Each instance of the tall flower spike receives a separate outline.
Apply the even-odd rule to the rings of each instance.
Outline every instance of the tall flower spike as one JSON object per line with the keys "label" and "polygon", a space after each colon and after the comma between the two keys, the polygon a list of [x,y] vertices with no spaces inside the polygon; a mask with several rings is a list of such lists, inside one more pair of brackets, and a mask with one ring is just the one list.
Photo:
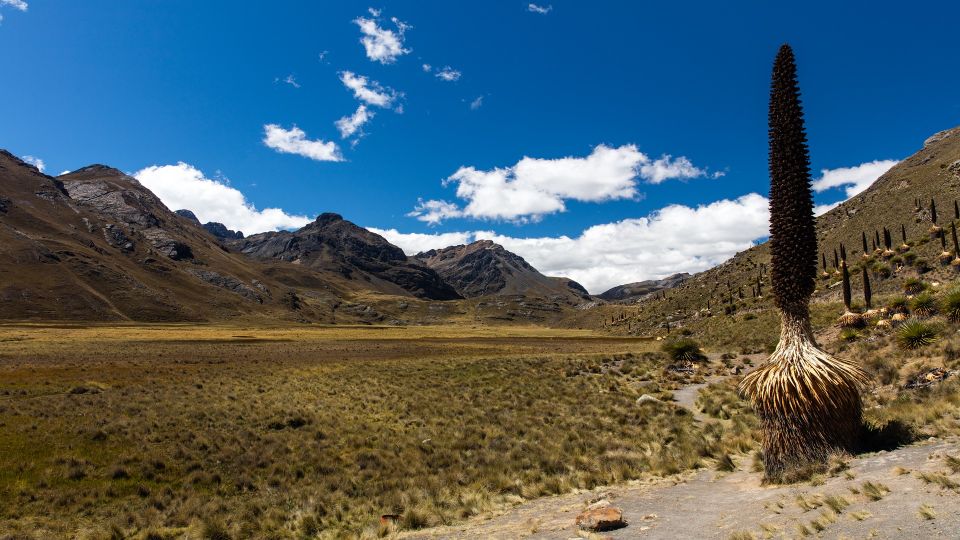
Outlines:
{"label": "tall flower spike", "polygon": [[854,364],[834,358],[819,348],[814,339],[809,317],[809,299],[815,288],[817,243],[810,178],[809,158],[793,50],[787,45],[780,48],[773,67],[769,114],[770,222],[771,282],[776,304],[781,313],[781,334],[779,343],[767,363],[745,377],[740,386],[741,393],[749,398],[763,429],[763,458],[767,481],[783,480],[792,472],[812,466],[824,468],[832,453],[854,448],[861,428],[862,408],[860,389],[867,379],[864,371]]}

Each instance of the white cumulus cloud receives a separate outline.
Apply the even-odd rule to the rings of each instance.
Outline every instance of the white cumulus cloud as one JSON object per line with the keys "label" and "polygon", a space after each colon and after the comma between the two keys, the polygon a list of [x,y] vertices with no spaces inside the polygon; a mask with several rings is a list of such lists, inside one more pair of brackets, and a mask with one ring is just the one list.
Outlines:
{"label": "white cumulus cloud", "polygon": [[340,79],[344,86],[352,91],[355,98],[367,104],[385,108],[390,107],[398,97],[399,95],[396,91],[388,87],[384,87],[377,82],[370,80],[364,76],[356,74],[350,71],[344,71],[340,73]]}
{"label": "white cumulus cloud", "polygon": [[819,192],[838,187],[844,187],[846,197],[850,198],[862,192],[881,176],[899,162],[898,160],[876,160],[855,166],[821,170],[821,176],[813,182],[812,186],[815,191]]}
{"label": "white cumulus cloud", "polygon": [[723,262],[768,235],[768,200],[759,194],[751,193],[735,199],[726,199],[695,207],[670,205],[644,217],[591,226],[575,237],[512,237],[488,231],[449,232],[433,234],[402,233],[394,229],[375,231],[411,255],[421,251],[484,239],[489,239],[520,255],[546,275],[568,277],[584,285],[591,293],[598,294],[616,285],[649,279],[661,278],[676,272],[700,272]]}
{"label": "white cumulus cloud", "polygon": [[[640,167],[640,173],[649,183],[658,184],[670,179],[690,179],[705,176],[709,173],[705,170],[694,166],[689,159],[683,156],[674,159],[669,155],[664,155],[656,160],[643,163]],[[722,173],[715,173],[714,177],[722,176]]]}
{"label": "white cumulus cloud", "polygon": [[436,72],[435,76],[440,79],[447,82],[454,82],[460,79],[463,74],[459,71],[454,69],[449,66],[446,66]]}
{"label": "white cumulus cloud", "polygon": [[336,121],[335,124],[340,133],[342,138],[348,138],[361,131],[363,125],[373,118],[374,112],[368,110],[365,104],[360,104],[355,112],[351,115],[343,117]]}
{"label": "white cumulus cloud", "polygon": [[42,173],[45,169],[45,163],[42,159],[29,155],[23,156],[23,161],[30,164],[34,166]]}
{"label": "white cumulus cloud", "polygon": [[389,29],[381,26],[379,21],[380,11],[370,8],[369,11],[373,18],[359,17],[353,21],[360,28],[362,35],[360,42],[364,47],[366,55],[370,60],[386,64],[394,63],[399,56],[409,53],[410,49],[404,48],[404,33],[411,27],[395,17],[391,19],[397,30]]}
{"label": "white cumulus cloud", "polygon": [[672,178],[686,179],[706,175],[707,171],[694,167],[686,157],[673,158],[667,155],[653,161],[633,145],[625,145],[615,148],[600,144],[587,157],[568,157],[556,159],[544,159],[525,157],[513,166],[488,170],[479,170],[473,167],[461,167],[444,181],[444,185],[457,184],[456,196],[468,202],[462,209],[446,201],[420,201],[409,215],[425,222],[434,224],[451,217],[464,217],[522,222],[535,221],[548,214],[565,211],[565,200],[592,202],[634,198],[638,195],[637,186],[638,178],[651,183],[659,183]]}
{"label": "white cumulus cloud", "polygon": [[266,124],[264,128],[264,137],[263,141],[265,145],[279,152],[294,154],[320,161],[344,161],[336,142],[306,139],[306,133],[295,126],[288,130],[276,124]]}
{"label": "white cumulus cloud", "polygon": [[552,5],[542,6],[538,5],[534,3],[528,3],[528,11],[531,12],[541,14],[546,14],[552,11],[553,7]]}
{"label": "white cumulus cloud", "polygon": [[8,6],[18,10],[24,12],[28,10],[28,4],[23,0],[0,0],[0,5]]}
{"label": "white cumulus cloud", "polygon": [[484,96],[481,95],[472,101],[471,101],[469,106],[471,110],[476,110],[480,108],[483,104]]}
{"label": "white cumulus cloud", "polygon": [[242,192],[228,185],[222,180],[209,179],[198,169],[186,163],[180,162],[176,165],[149,166],[137,172],[133,176],[160,198],[165,205],[172,210],[185,209],[193,211],[201,222],[213,221],[222,223],[230,229],[243,231],[246,235],[272,230],[298,228],[303,226],[311,221],[309,217],[289,214],[278,208],[270,208],[259,210],[245,198]]}

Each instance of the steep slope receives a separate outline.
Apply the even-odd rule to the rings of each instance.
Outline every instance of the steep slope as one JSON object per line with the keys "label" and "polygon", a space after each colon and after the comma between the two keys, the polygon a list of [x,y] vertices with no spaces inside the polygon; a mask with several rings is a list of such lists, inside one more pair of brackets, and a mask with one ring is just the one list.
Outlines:
{"label": "steep slope", "polygon": [[391,244],[382,237],[345,220],[338,214],[326,213],[320,215],[315,221],[294,232],[281,231],[256,234],[230,244],[245,254],[261,260],[282,261],[319,271],[338,274],[367,288],[387,293],[400,294],[409,293],[421,298],[440,300],[456,299],[462,297],[433,270],[406,256],[401,249]]}
{"label": "steep slope", "polygon": [[621,285],[612,288],[598,295],[599,298],[609,301],[631,301],[639,299],[649,294],[667,289],[674,288],[690,277],[689,273],[684,272],[682,273],[677,273],[659,280],[648,280]]}
{"label": "steep slope", "polygon": [[[950,222],[955,221],[954,202],[960,200],[960,127],[938,132],[926,140],[920,150],[891,169],[865,190],[817,219],[818,247],[828,261],[828,276],[821,276],[812,302],[839,302],[841,291],[832,264],[833,253],[843,243],[848,255],[855,298],[862,294],[861,265],[867,266],[875,296],[899,294],[906,279],[920,278],[927,282],[954,283],[960,276],[954,268],[938,264],[936,259],[941,250],[939,239],[931,239],[929,232],[931,227],[930,200],[936,201],[940,225],[949,231]],[[709,307],[710,313],[766,310],[772,308],[768,278],[770,258],[767,244],[763,243],[736,255],[721,265],[693,276],[667,294],[665,299],[647,299],[640,307],[639,311],[612,330],[648,334],[670,321],[674,328],[687,324]],[[902,223],[911,246],[909,253],[886,258],[873,253],[872,239],[886,227],[892,232],[894,249],[901,244],[900,229]],[[862,247],[862,233],[867,235],[868,251],[865,258]],[[759,280],[762,298],[752,298]]]}
{"label": "steep slope", "polygon": [[[292,289],[272,273],[285,274],[226,250],[218,240],[186,218],[174,214],[136,180],[106,166],[94,165],[57,178],[49,177],[4,150],[0,155],[0,319],[121,320],[153,321],[220,320],[237,317],[259,317],[325,320],[343,291],[332,282],[317,276],[300,276],[313,290]],[[293,309],[291,299],[310,292],[311,299]]]}
{"label": "steep slope", "polygon": [[590,298],[588,292],[580,285],[572,280],[545,276],[521,257],[488,240],[482,240],[466,245],[460,245],[419,253],[414,257],[434,270],[463,296],[469,298],[491,295],[513,295],[534,296],[576,303]]}

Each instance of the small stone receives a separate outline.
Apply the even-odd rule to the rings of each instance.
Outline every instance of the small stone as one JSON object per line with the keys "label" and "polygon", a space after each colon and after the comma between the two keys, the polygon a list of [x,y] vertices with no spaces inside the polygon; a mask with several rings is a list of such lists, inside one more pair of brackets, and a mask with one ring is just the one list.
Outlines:
{"label": "small stone", "polygon": [[644,394],[636,400],[637,405],[642,405],[650,403],[661,403],[661,400],[649,394]]}
{"label": "small stone", "polygon": [[625,527],[627,524],[622,515],[622,511],[618,508],[610,506],[586,510],[576,517],[575,524],[579,529],[595,532],[599,532],[613,530]]}

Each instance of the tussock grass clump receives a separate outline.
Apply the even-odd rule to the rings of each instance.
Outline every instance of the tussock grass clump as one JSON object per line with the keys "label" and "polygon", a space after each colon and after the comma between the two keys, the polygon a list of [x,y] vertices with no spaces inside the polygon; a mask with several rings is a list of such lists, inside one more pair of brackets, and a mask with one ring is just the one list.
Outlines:
{"label": "tussock grass clump", "polygon": [[876,483],[869,481],[865,481],[861,487],[860,492],[869,499],[873,501],[878,501],[885,497],[890,492],[890,488],[881,483]]}
{"label": "tussock grass clump", "polygon": [[766,481],[782,481],[791,477],[793,472],[814,467],[824,469],[831,454],[855,449],[861,428],[862,406],[860,390],[867,382],[866,373],[857,365],[831,356],[816,345],[810,323],[809,300],[815,288],[817,244],[810,177],[809,158],[793,52],[787,44],[781,48],[774,63],[769,113],[770,171],[770,231],[771,277],[775,302],[781,313],[780,341],[767,363],[744,378],[740,386],[742,394],[749,398],[763,426],[763,455]]}
{"label": "tussock grass clump", "polygon": [[897,331],[897,339],[901,347],[908,349],[915,349],[929,345],[933,343],[938,339],[939,331],[939,327],[918,319],[909,319],[902,324]]}
{"label": "tussock grass clump", "polygon": [[674,361],[697,362],[706,360],[706,356],[702,351],[699,344],[694,340],[687,338],[682,338],[666,342],[662,345],[661,349]]}
{"label": "tussock grass clump", "polygon": [[918,515],[922,518],[926,520],[931,520],[936,519],[937,515],[933,508],[924,502],[918,509]]}
{"label": "tussock grass clump", "polygon": [[917,474],[921,480],[928,484],[932,484],[937,485],[944,489],[956,490],[960,487],[960,483],[953,480],[945,474],[937,472],[921,472]]}

